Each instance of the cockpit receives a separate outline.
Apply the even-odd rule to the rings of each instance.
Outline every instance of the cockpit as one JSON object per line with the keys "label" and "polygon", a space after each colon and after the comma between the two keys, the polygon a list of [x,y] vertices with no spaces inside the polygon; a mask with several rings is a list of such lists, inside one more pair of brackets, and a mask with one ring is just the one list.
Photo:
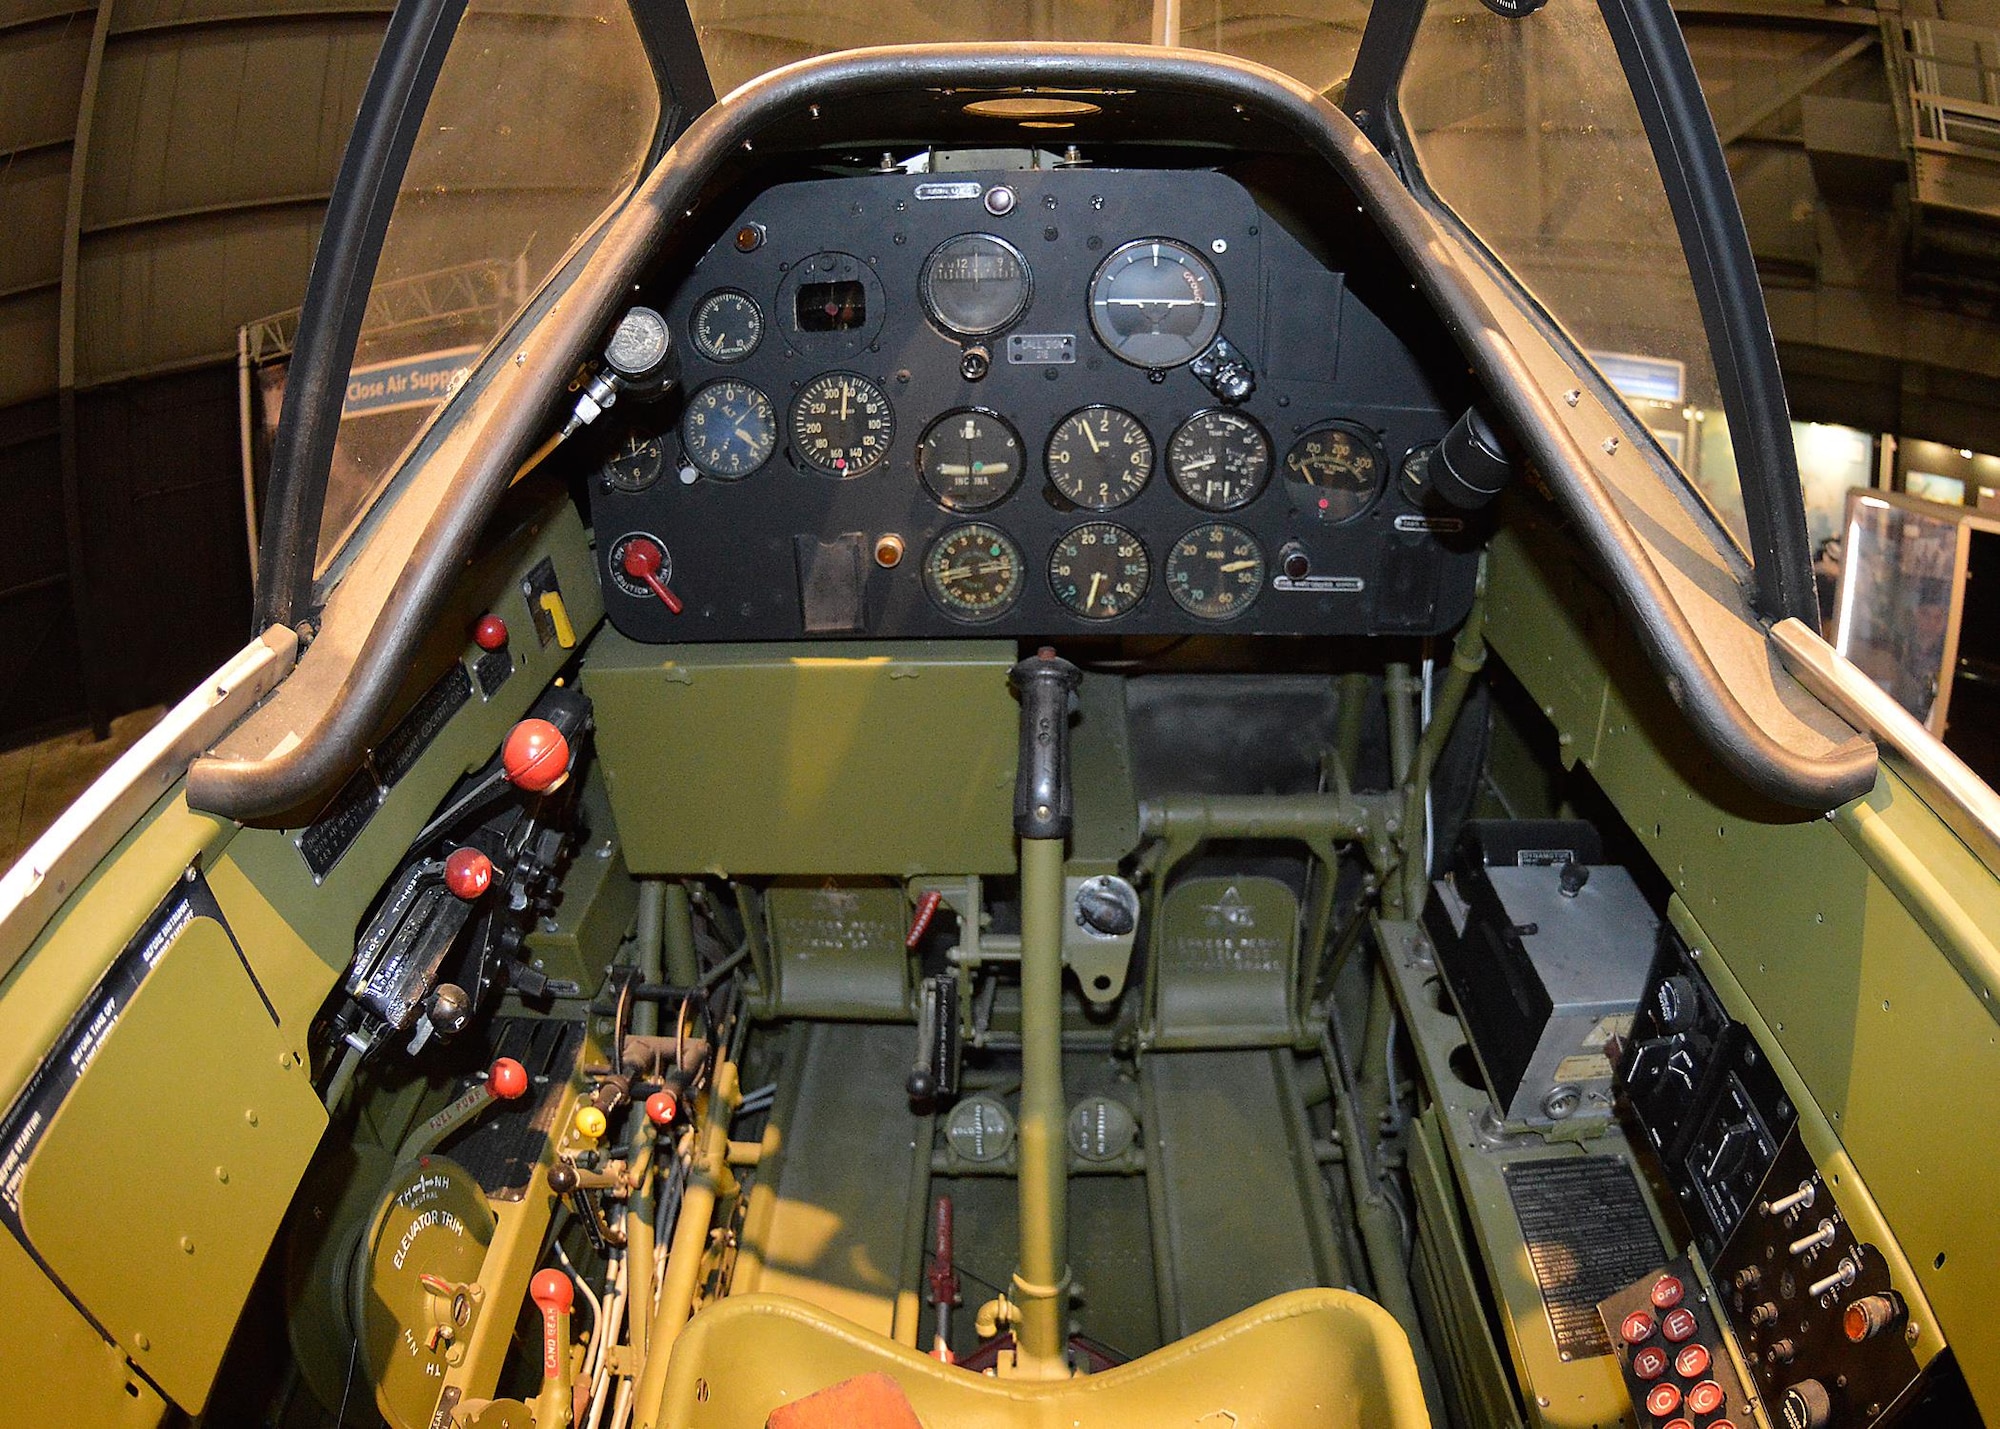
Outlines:
{"label": "cockpit", "polygon": [[[1773,341],[1712,123],[1665,4],[1435,0],[1300,17],[1178,4],[860,25],[807,7],[403,0],[376,68],[316,260],[270,452],[255,640],[0,886],[3,1273],[34,1317],[1,1348],[80,1366],[62,1394],[90,1422],[481,1429],[1089,1424],[1840,1426],[1976,1424],[2000,1399],[2000,1328],[1982,1301],[2000,1246],[1977,1207],[2000,1175],[1996,813],[1992,795],[1824,642]],[[176,1130],[146,1177],[91,1169],[132,1118]],[[1911,1110],[1915,1066],[1941,1064],[1954,1113]]]}

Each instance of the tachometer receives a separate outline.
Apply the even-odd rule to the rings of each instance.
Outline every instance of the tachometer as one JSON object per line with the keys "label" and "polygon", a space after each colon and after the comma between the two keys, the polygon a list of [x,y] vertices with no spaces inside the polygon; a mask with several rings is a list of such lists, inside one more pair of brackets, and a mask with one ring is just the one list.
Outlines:
{"label": "tachometer", "polygon": [[1016,602],[1023,586],[1023,561],[1018,546],[1003,532],[988,523],[967,523],[946,530],[933,542],[924,559],[922,577],[927,594],[938,608],[956,619],[972,623],[988,622],[1006,613]]}
{"label": "tachometer", "polygon": [[1124,615],[1136,607],[1145,594],[1150,581],[1151,561],[1141,540],[1127,529],[1109,522],[1094,522],[1074,528],[1058,541],[1049,558],[1049,580],[1053,594],[1069,610],[1088,619],[1103,620]]}
{"label": "tachometer", "polygon": [[1287,453],[1283,463],[1286,489],[1296,510],[1323,524],[1339,524],[1360,515],[1374,499],[1383,480],[1384,460],[1377,439],[1356,424],[1331,421],[1300,436]]}
{"label": "tachometer", "polygon": [[918,445],[918,467],[925,484],[941,504],[955,510],[982,510],[997,504],[1013,492],[1020,479],[1023,454],[1020,440],[1012,426],[995,413],[966,407],[941,415],[927,428]]}
{"label": "tachometer", "polygon": [[770,458],[777,441],[777,421],[771,400],[758,388],[737,380],[726,379],[703,386],[690,397],[681,424],[682,443],[690,462],[708,476],[733,481],[754,472]]}
{"label": "tachometer", "polygon": [[1097,406],[1074,412],[1060,422],[1049,439],[1045,455],[1048,474],[1061,495],[1073,503],[1094,510],[1107,510],[1135,499],[1150,478],[1153,461],[1153,442],[1139,418],[1117,407]]}
{"label": "tachometer", "polygon": [[695,348],[703,356],[718,363],[733,363],[749,357],[760,344],[765,324],[762,310],[751,296],[732,289],[723,289],[710,294],[701,301],[690,322],[690,337]]}
{"label": "tachometer", "polygon": [[1206,620],[1227,620],[1248,610],[1263,587],[1266,568],[1262,550],[1254,536],[1238,527],[1223,523],[1209,523],[1191,530],[1175,544],[1164,567],[1166,588],[1176,604],[1193,616]]}
{"label": "tachometer", "polygon": [[1014,323],[1026,309],[1031,296],[1031,278],[1025,259],[1012,244],[988,234],[964,234],[945,240],[926,258],[920,278],[920,291],[926,309],[937,325],[956,335],[974,337],[990,335]]}
{"label": "tachometer", "polygon": [[1149,238],[1121,244],[1099,267],[1089,287],[1089,316],[1097,337],[1115,356],[1132,365],[1152,369],[1170,368],[1190,362],[1214,341],[1223,320],[1223,297],[1218,274],[1193,248],[1168,238]]}
{"label": "tachometer", "polygon": [[812,470],[838,478],[856,477],[874,469],[888,456],[894,433],[894,417],[888,398],[870,381],[853,373],[833,372],[812,379],[801,390],[792,408],[791,437],[798,459]]}
{"label": "tachometer", "polygon": [[1262,491],[1271,471],[1272,449],[1269,439],[1257,422],[1241,412],[1219,409],[1194,414],[1171,437],[1167,453],[1167,471],[1176,489],[1195,505],[1211,511],[1228,511],[1246,505]]}

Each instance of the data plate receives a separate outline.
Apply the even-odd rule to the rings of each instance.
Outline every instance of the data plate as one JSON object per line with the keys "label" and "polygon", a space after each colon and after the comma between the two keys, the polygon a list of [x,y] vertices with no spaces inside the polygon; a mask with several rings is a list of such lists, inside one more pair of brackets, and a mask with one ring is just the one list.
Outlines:
{"label": "data plate", "polygon": [[1562,1156],[1510,1163],[1503,1172],[1558,1348],[1565,1359],[1604,1355],[1613,1349],[1597,1313],[1597,1303],[1658,1267],[1667,1255],[1630,1165],[1620,1159],[1595,1156]]}

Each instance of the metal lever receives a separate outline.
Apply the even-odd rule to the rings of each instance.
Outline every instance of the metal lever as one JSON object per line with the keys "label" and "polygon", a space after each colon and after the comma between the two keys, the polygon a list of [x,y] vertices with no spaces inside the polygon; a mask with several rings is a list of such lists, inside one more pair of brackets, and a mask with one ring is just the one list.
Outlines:
{"label": "metal lever", "polygon": [[956,973],[943,973],[924,979],[919,986],[916,1058],[906,1086],[912,1099],[923,1101],[951,1098],[957,1091],[959,1063],[958,983]]}

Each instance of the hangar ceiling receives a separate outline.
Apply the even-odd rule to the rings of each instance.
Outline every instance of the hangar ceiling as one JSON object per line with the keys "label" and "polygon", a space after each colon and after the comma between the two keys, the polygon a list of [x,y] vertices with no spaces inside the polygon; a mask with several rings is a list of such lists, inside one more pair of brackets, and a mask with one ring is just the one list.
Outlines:
{"label": "hangar ceiling", "polygon": [[[333,175],[391,5],[377,0],[0,0],[0,492],[0,744],[178,695],[245,638],[250,580],[242,511],[234,369],[239,325],[297,304]],[[1802,0],[1676,0],[1680,16],[1730,156],[1798,415],[2000,452],[2000,0],[1890,0],[1876,8]],[[1272,63],[1335,93],[1365,10],[1361,0],[974,0],[948,12],[921,0],[696,0],[694,11],[719,88],[819,49],[979,27],[990,33],[1146,40],[1169,9],[1188,41]]]}

